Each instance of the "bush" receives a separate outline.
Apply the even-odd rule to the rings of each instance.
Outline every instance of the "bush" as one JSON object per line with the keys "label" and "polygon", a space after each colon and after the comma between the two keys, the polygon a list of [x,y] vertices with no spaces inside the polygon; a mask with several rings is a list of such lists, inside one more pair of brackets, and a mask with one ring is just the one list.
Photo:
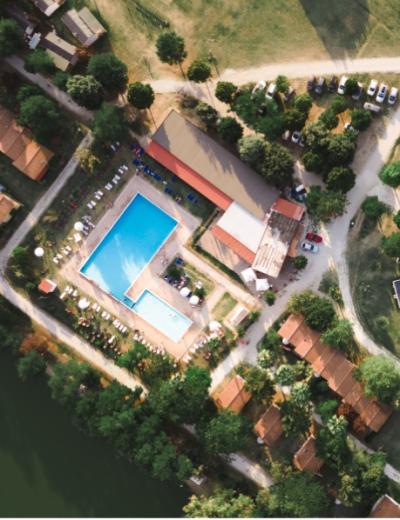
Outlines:
{"label": "bush", "polygon": [[363,109],[354,109],[351,114],[351,123],[354,128],[361,131],[366,130],[370,125],[372,121],[372,114],[369,110]]}
{"label": "bush", "polygon": [[312,101],[313,103],[311,96],[307,93],[296,96],[294,102],[294,108],[295,108],[301,112],[304,112],[308,114],[308,113],[312,106]]}
{"label": "bush", "polygon": [[67,92],[76,103],[89,109],[96,109],[101,105],[103,98],[103,89],[101,84],[92,76],[82,76],[77,74],[68,78],[67,87]]}
{"label": "bush", "polygon": [[40,95],[44,94],[43,93],[43,92],[39,87],[35,85],[26,84],[22,86],[21,86],[17,94],[17,100],[20,104],[21,103],[30,97]]}
{"label": "bush", "polygon": [[323,170],[324,166],[324,158],[319,154],[309,151],[302,156],[302,161],[306,170],[312,172],[319,173]]}
{"label": "bush", "polygon": [[237,91],[237,87],[233,83],[224,81],[219,81],[216,86],[215,93],[216,97],[222,102],[229,104],[232,103],[234,97]]}
{"label": "bush", "polygon": [[54,75],[52,79],[53,84],[58,88],[64,91],[68,90],[67,89],[67,83],[69,79],[71,76],[67,72],[61,71],[57,71]]}
{"label": "bush", "polygon": [[262,161],[264,157],[265,147],[265,141],[263,138],[256,135],[249,135],[241,138],[238,143],[238,149],[240,157],[243,161],[255,166],[259,165]]}
{"label": "bush", "polygon": [[283,188],[292,184],[292,180],[294,169],[293,157],[285,147],[275,143],[270,144],[266,143],[265,148],[264,160],[261,166],[261,175],[269,182],[279,188]]}
{"label": "bush", "polygon": [[31,350],[18,360],[17,367],[17,371],[20,378],[24,381],[32,377],[39,375],[44,372],[46,367],[46,363],[43,357],[37,351]]}
{"label": "bush", "polygon": [[264,297],[265,300],[268,305],[271,306],[275,303],[276,299],[276,295],[273,291],[269,290],[265,292]]}
{"label": "bush", "polygon": [[297,255],[293,260],[293,266],[298,270],[304,269],[307,265],[308,263],[308,259],[303,255]]}
{"label": "bush", "polygon": [[197,115],[205,125],[209,129],[215,129],[218,119],[218,112],[211,106],[203,102],[197,104],[195,110]]}
{"label": "bush", "polygon": [[369,196],[362,202],[361,208],[365,216],[369,219],[376,221],[386,212],[386,208],[385,204],[380,201],[377,196]]}
{"label": "bush", "polygon": [[400,184],[400,161],[396,161],[385,166],[383,168],[379,174],[380,179],[386,184],[396,189]]}
{"label": "bush", "polygon": [[392,361],[386,357],[381,355],[367,357],[356,370],[355,375],[358,380],[363,384],[366,395],[370,397],[374,397],[382,401],[389,403],[395,402],[400,397],[400,372]]}
{"label": "bush", "polygon": [[231,145],[236,144],[238,140],[242,137],[243,133],[243,128],[237,120],[232,117],[228,116],[220,119],[217,129],[219,136],[226,142]]}
{"label": "bush", "polygon": [[324,126],[330,130],[337,127],[339,122],[339,120],[335,113],[331,110],[327,109],[320,115],[318,120],[324,124]]}
{"label": "bush", "polygon": [[50,74],[54,71],[55,67],[54,62],[50,55],[46,51],[42,49],[35,49],[26,56],[25,63],[25,69],[31,73]]}
{"label": "bush", "polygon": [[384,252],[387,256],[391,257],[396,258],[400,257],[400,232],[395,232],[387,237],[383,236],[381,240],[381,245]]}

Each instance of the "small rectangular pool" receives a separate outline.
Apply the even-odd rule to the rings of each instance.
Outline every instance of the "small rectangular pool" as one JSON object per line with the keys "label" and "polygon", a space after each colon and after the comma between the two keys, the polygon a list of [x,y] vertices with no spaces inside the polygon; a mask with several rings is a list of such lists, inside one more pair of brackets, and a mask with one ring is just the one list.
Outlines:
{"label": "small rectangular pool", "polygon": [[105,291],[109,293],[119,300],[124,301],[126,292],[132,284],[169,236],[177,225],[177,221],[141,194],[137,194],[130,203],[81,268],[80,272],[95,283]]}
{"label": "small rectangular pool", "polygon": [[173,341],[178,342],[190,326],[192,321],[149,290],[144,290],[135,303],[132,310],[139,316],[148,322]]}

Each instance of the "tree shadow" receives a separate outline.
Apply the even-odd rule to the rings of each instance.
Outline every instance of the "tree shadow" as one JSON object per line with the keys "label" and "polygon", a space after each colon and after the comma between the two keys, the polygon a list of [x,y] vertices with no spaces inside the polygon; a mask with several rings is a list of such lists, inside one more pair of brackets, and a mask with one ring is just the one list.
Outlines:
{"label": "tree shadow", "polygon": [[314,27],[321,41],[332,58],[338,59],[354,55],[356,52],[365,41],[368,35],[368,21],[370,13],[367,0],[336,0],[333,2],[330,0],[300,0],[306,16]]}

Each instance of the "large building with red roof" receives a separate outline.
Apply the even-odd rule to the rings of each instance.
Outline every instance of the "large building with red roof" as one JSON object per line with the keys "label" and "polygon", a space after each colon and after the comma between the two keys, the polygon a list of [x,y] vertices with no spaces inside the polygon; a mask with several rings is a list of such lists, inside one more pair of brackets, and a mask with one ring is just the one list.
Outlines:
{"label": "large building with red roof", "polygon": [[154,134],[146,152],[157,161],[212,202],[224,212],[212,227],[211,232],[217,240],[229,248],[256,270],[268,276],[277,277],[287,256],[297,248],[300,224],[305,210],[302,206],[279,197],[279,192],[267,183],[247,165],[175,110],[171,110]]}

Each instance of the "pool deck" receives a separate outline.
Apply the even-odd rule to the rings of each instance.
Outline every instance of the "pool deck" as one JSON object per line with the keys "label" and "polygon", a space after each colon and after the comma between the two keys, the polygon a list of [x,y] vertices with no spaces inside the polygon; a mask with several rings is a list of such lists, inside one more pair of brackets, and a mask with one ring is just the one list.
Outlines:
{"label": "pool deck", "polygon": [[[123,190],[96,225],[95,229],[84,239],[79,250],[60,270],[60,275],[79,289],[82,293],[96,302],[104,309],[132,329],[139,329],[152,344],[163,347],[177,360],[181,359],[201,334],[212,318],[211,311],[224,292],[228,289],[233,295],[251,308],[257,305],[257,301],[246,292],[191,252],[185,246],[196,228],[200,225],[200,221],[170,197],[165,195],[140,176],[133,175]],[[80,273],[80,268],[137,193],[141,193],[174,218],[178,224],[173,232],[127,291],[127,295],[134,301],[146,289],[151,291],[192,320],[192,324],[179,342],[175,343],[148,322],[138,316],[134,312]],[[165,282],[161,276],[167,266],[176,255],[180,255],[216,282],[216,286],[201,307],[192,307],[187,298],[182,297],[177,289]]]}

